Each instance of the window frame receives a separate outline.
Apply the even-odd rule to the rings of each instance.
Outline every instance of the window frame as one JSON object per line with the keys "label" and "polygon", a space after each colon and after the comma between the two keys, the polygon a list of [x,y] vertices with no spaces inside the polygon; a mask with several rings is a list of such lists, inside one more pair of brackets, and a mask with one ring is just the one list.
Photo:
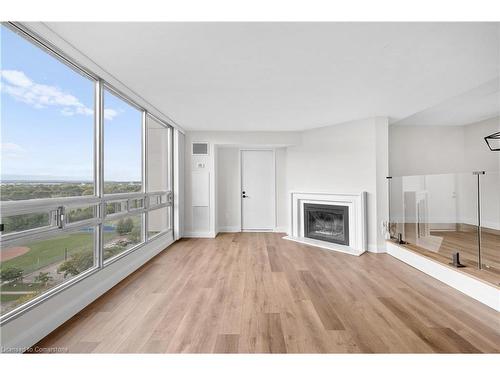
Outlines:
{"label": "window frame", "polygon": [[[118,99],[123,101],[137,110],[141,113],[141,188],[140,192],[145,192],[145,151],[146,147],[145,136],[146,138],[145,132],[146,122],[145,118],[147,111],[136,103],[126,95],[112,86],[112,85],[102,79],[102,86],[100,92],[100,112],[102,112],[99,120],[101,128],[100,130],[102,143],[100,146],[102,147],[101,153],[104,158],[104,141],[106,137],[104,127],[105,120],[104,117],[104,101],[105,91],[107,91]],[[104,186],[105,182],[104,171],[104,160],[102,160],[101,169],[102,167],[102,174],[100,183],[102,184],[102,196],[116,195],[121,194],[134,194],[138,192],[124,193],[104,193]]]}
{"label": "window frame", "polygon": [[[95,205],[96,209],[95,217],[68,224],[66,214],[60,226],[54,225],[35,228],[23,231],[1,234],[0,243],[2,247],[25,241],[48,238],[59,233],[70,232],[86,227],[94,227],[94,266],[70,279],[44,292],[32,299],[0,316],[0,327],[42,303],[53,296],[107,267],[116,261],[141,248],[162,236],[174,232],[174,220],[173,197],[174,181],[173,168],[174,160],[173,127],[138,104],[100,77],[68,57],[55,46],[24,26],[14,22],[1,22],[1,25],[16,33],[28,43],[33,44],[78,73],[94,82],[94,123],[93,172],[94,194],[85,196],[46,198],[14,201],[0,201],[2,217],[31,213],[48,212],[62,208],[63,214],[67,208]],[[141,130],[142,184],[140,192],[104,194],[104,89],[141,111]],[[167,162],[168,174],[168,190],[163,191],[147,192],[147,120],[148,116],[163,126],[168,130],[168,158]],[[142,218],[142,237],[140,243],[104,261],[104,233],[103,226],[105,220],[130,216],[139,214]],[[147,232],[148,211],[157,209],[170,206],[170,228],[148,239]],[[106,203],[121,200],[127,201],[126,209],[122,212],[106,215]],[[149,208],[150,196],[166,195],[166,202]],[[143,199],[144,207],[130,210],[130,201],[134,199]]]}

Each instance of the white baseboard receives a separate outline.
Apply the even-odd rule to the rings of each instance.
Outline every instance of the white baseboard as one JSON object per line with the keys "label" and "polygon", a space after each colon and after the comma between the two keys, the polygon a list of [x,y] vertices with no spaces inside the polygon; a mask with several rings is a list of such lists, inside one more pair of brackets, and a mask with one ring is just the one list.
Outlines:
{"label": "white baseboard", "polygon": [[375,244],[368,244],[368,246],[367,251],[373,253],[386,253],[386,250],[382,248]]}
{"label": "white baseboard", "polygon": [[490,285],[464,273],[408,250],[391,242],[387,242],[387,252],[392,256],[427,274],[452,287],[488,306],[500,312],[500,290]]}
{"label": "white baseboard", "polygon": [[217,233],[213,232],[214,231],[198,232],[190,231],[186,231],[183,233],[183,237],[188,238],[215,238]]}
{"label": "white baseboard", "polygon": [[[490,229],[499,230],[500,230],[500,223],[492,221],[485,220],[481,220],[481,227]],[[459,224],[465,224],[475,226],[477,226],[477,218],[468,218],[466,219],[461,219]]]}
{"label": "white baseboard", "polygon": [[491,221],[486,221],[482,220],[481,222],[481,226],[485,228],[497,230],[500,230],[500,223]]}
{"label": "white baseboard", "polygon": [[274,227],[274,232],[279,233],[286,233],[288,236],[288,227],[276,227],[275,229]]}
{"label": "white baseboard", "polygon": [[219,227],[218,232],[227,233],[241,232],[241,228],[238,226],[222,226],[224,227]]}

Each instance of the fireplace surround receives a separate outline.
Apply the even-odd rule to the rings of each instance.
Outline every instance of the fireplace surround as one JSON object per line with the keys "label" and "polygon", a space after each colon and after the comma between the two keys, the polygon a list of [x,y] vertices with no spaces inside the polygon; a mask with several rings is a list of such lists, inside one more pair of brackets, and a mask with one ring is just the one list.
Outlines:
{"label": "fireplace surround", "polygon": [[[290,229],[285,239],[294,241],[331,250],[358,256],[367,251],[366,216],[366,192],[351,194],[339,194],[315,192],[290,192],[291,209],[290,222]],[[342,221],[343,227],[343,238],[340,234],[340,217],[337,215],[337,223],[332,225],[328,224],[335,218],[330,217],[325,224],[324,218],[324,214],[319,215],[320,220],[323,220],[311,236],[311,223],[306,223],[307,219],[306,208],[308,212],[312,208],[321,207],[335,217],[335,212],[338,214],[344,213]],[[333,225],[337,225],[337,230],[333,229]],[[330,235],[330,240],[324,237]],[[343,211],[332,211],[336,209]],[[335,241],[331,240],[332,236]]]}

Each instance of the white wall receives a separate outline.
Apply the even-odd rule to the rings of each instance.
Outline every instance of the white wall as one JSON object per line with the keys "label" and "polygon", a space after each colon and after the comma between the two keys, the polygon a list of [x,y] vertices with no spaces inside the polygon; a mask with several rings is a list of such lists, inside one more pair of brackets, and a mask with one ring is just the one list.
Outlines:
{"label": "white wall", "polygon": [[388,155],[387,151],[388,123],[387,118],[373,118],[364,120],[349,122],[303,132],[301,144],[289,147],[287,151],[287,183],[289,191],[300,191],[340,193],[357,193],[363,191],[367,191],[368,237],[368,247],[370,251],[384,251],[384,241],[379,230],[381,221],[387,219],[387,191],[385,181],[388,170]]}
{"label": "white wall", "polygon": [[484,140],[485,136],[500,130],[500,118],[496,117],[476,123],[459,126],[391,126],[389,133],[389,157],[394,196],[391,200],[391,204],[393,216],[402,217],[403,208],[401,204],[402,191],[410,188],[399,181],[399,176],[428,175],[418,189],[428,191],[428,197],[429,222],[438,223],[456,223],[477,224],[476,179],[471,172],[478,170],[486,171],[486,175],[481,177],[482,226],[500,230],[500,156],[498,152],[490,152]]}
{"label": "white wall", "polygon": [[239,152],[239,148],[235,147],[227,147],[223,148],[219,148],[217,154],[217,215],[217,225],[218,231],[227,232],[240,231],[240,183],[239,179],[240,173]]}
{"label": "white wall", "polygon": [[[286,184],[283,178],[286,161],[284,147],[299,143],[301,134],[297,132],[218,132],[186,132],[185,168],[185,236],[204,237],[211,237],[215,236],[220,226],[227,227],[234,227],[239,226],[239,200],[237,203],[234,193],[219,205],[217,197],[221,190],[226,191],[239,185],[239,162],[234,164],[234,160],[225,160],[231,155],[238,155],[236,149],[248,147],[260,147],[280,149],[276,151],[277,197],[277,230],[282,230],[287,224]],[[191,156],[191,143],[196,142],[209,142],[209,156]],[[202,194],[202,191],[207,192],[209,197],[207,205],[194,207],[196,199],[192,194]],[[209,175],[206,186],[193,186],[193,174],[201,174]],[[224,170],[231,167],[231,172]],[[237,187],[238,200],[240,193]]]}
{"label": "white wall", "polygon": [[[225,230],[236,229],[240,226],[239,187],[239,158],[238,149],[242,147],[272,147],[276,150],[277,204],[277,231],[288,231],[289,221],[289,191],[321,191],[337,193],[367,191],[368,221],[368,246],[370,251],[384,251],[384,240],[379,230],[381,222],[388,219],[386,177],[388,173],[388,118],[372,118],[301,132],[187,132],[186,137],[186,156],[185,223],[187,236],[214,237],[219,229]],[[206,207],[193,207],[192,175],[201,172],[209,175],[209,180],[204,188],[209,191],[210,198]],[[208,156],[194,158],[191,154],[191,145],[192,141],[205,141],[210,143],[210,151]],[[199,195],[198,186],[194,192]]]}
{"label": "white wall", "polygon": [[500,116],[492,119],[487,120],[476,123],[466,125],[463,127],[464,131],[464,163],[463,170],[466,172],[477,170],[483,170],[489,172],[496,172],[500,171],[500,158],[497,152],[490,151],[485,142],[484,137],[500,130]]}
{"label": "white wall", "polygon": [[428,174],[436,174],[460,172],[463,167],[464,153],[464,129],[460,126],[403,126],[393,125],[389,127],[389,158],[390,172],[391,176],[417,175]]}
{"label": "white wall", "polygon": [[497,153],[489,151],[484,140],[485,136],[500,130],[500,117],[462,126],[442,126],[394,125],[389,127],[389,154],[390,174],[394,176],[471,172],[475,170],[481,170],[498,172],[500,159]]}
{"label": "white wall", "polygon": [[[217,187],[216,192],[216,217],[217,227],[219,232],[227,232],[240,231],[241,227],[241,218],[240,177],[241,173],[240,168],[240,147],[232,146],[217,147],[216,158],[216,183]],[[286,147],[273,148],[275,152],[276,188],[276,225],[275,230],[279,232],[286,232],[288,225],[288,218],[289,200],[286,185]]]}
{"label": "white wall", "polygon": [[286,233],[288,231],[290,212],[290,201],[287,177],[287,171],[288,155],[287,148],[281,147],[283,148],[276,148],[275,151],[276,175],[276,196],[277,214],[276,218],[277,222],[277,231]]}
{"label": "white wall", "polygon": [[178,239],[182,237],[184,229],[185,201],[185,156],[185,135],[176,129],[174,129],[174,169],[173,173],[174,185],[174,239]]}

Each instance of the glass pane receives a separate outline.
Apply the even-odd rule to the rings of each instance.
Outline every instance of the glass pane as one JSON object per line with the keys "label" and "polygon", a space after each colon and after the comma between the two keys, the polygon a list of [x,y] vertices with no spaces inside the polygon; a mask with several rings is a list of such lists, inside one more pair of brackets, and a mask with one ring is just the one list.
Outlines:
{"label": "glass pane", "polygon": [[113,220],[104,220],[104,261],[123,252],[137,245],[142,242],[142,215],[132,215]]}
{"label": "glass pane", "polygon": [[144,199],[140,198],[136,199],[131,199],[129,202],[129,210],[133,210],[140,209],[144,207]]}
{"label": "glass pane", "polygon": [[2,222],[4,225],[4,230],[2,234],[25,231],[27,230],[44,227],[50,226],[54,221],[52,220],[53,216],[53,213],[47,212],[40,212],[38,213],[31,213],[11,216],[2,218]]}
{"label": "glass pane", "polygon": [[164,191],[169,190],[169,162],[170,148],[169,137],[170,129],[165,127],[148,116],[147,121],[147,172],[148,176],[147,181],[147,191],[150,192]]}
{"label": "glass pane", "polygon": [[79,221],[91,219],[96,217],[96,205],[91,205],[93,206],[71,207],[66,209],[66,217],[67,223],[74,223]]}
{"label": "glass pane", "polygon": [[500,173],[492,172],[487,171],[485,175],[480,176],[481,218],[481,256],[483,269],[488,271],[495,275],[500,283]]}
{"label": "glass pane", "polygon": [[104,90],[104,103],[105,107],[104,114],[104,189],[105,194],[117,193],[138,192],[142,190],[142,112],[116,96],[107,90]]}
{"label": "glass pane", "polygon": [[452,255],[459,251],[461,264],[477,267],[477,179],[470,172],[461,174],[449,174],[429,175],[394,177],[391,181],[390,213],[391,217],[391,236],[396,237],[400,234],[409,247],[445,264],[452,262]]}
{"label": "glass pane", "polygon": [[71,279],[84,271],[93,267],[95,263],[94,250],[94,227],[89,227],[77,231],[54,234],[54,237],[37,240],[31,240],[11,246],[2,247],[1,251],[0,274],[2,283],[0,292],[1,298],[1,313],[3,314],[27,302],[46,291]]}
{"label": "glass pane", "polygon": [[94,86],[95,82],[80,74],[57,59],[4,26],[0,26],[2,53],[0,108],[2,129],[1,158],[2,162],[1,175],[1,200],[22,200],[40,198],[91,195],[94,193],[93,178]]}
{"label": "glass pane", "polygon": [[148,239],[151,238],[160,233],[168,230],[171,228],[170,223],[171,219],[170,215],[170,211],[171,207],[166,207],[154,210],[148,212],[148,225],[147,231],[148,235]]}
{"label": "glass pane", "polygon": [[106,215],[110,215],[120,213],[127,212],[128,202],[127,200],[123,200],[121,201],[115,201],[106,203]]}
{"label": "glass pane", "polygon": [[165,194],[159,194],[157,195],[153,195],[149,197],[149,207],[152,208],[156,206],[161,204],[165,204],[167,201],[167,195]]}

